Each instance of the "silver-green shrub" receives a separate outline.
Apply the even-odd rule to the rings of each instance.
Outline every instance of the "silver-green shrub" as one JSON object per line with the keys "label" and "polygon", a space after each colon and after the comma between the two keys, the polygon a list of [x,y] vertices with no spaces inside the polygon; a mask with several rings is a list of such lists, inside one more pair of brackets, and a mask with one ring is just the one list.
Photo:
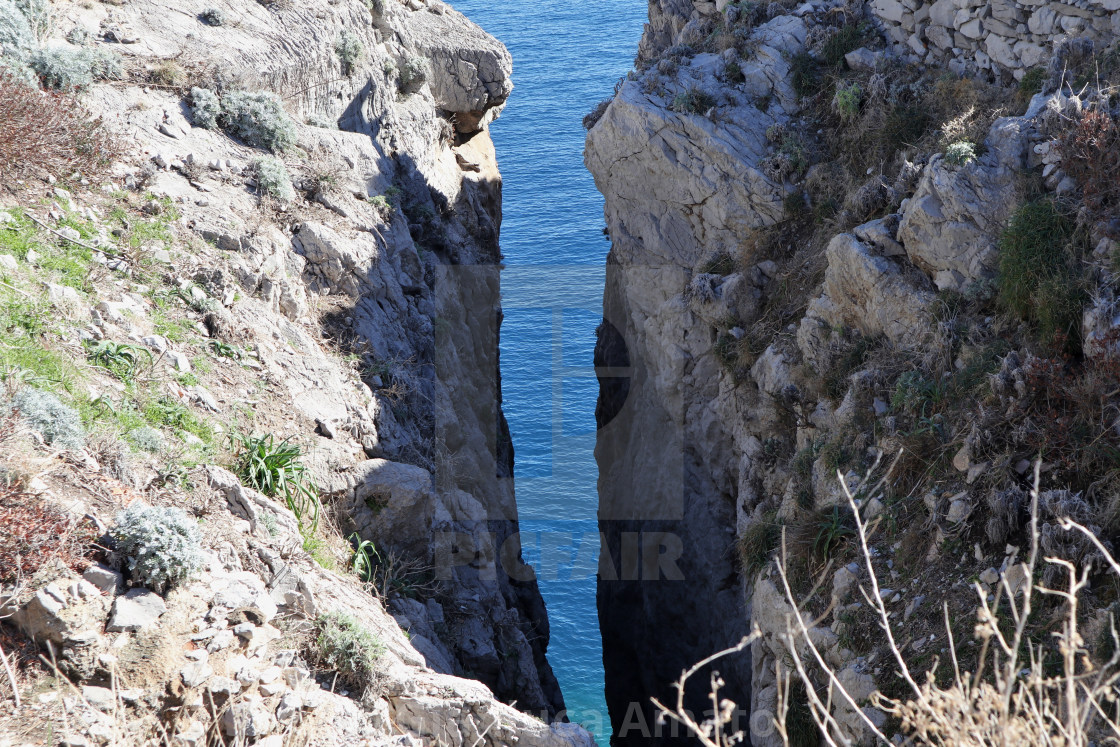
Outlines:
{"label": "silver-green shrub", "polygon": [[80,25],[75,25],[68,33],[66,37],[67,41],[76,46],[85,46],[90,42],[91,35],[88,29]]}
{"label": "silver-green shrub", "polygon": [[199,13],[199,20],[208,25],[217,27],[225,24],[225,18],[223,12],[217,8],[208,8]]}
{"label": "silver-green shrub", "polygon": [[30,25],[26,17],[17,4],[12,0],[0,0],[0,56],[22,60],[26,59],[36,47],[36,41]]}
{"label": "silver-green shrub", "polygon": [[148,426],[143,426],[132,431],[127,435],[135,446],[143,451],[151,453],[157,453],[164,447],[164,441],[162,435],[158,430]]}
{"label": "silver-green shrub", "polygon": [[150,507],[136,501],[117,516],[117,523],[110,532],[116,544],[116,550],[125,558],[133,582],[160,593],[195,576],[203,567],[201,536],[196,522],[184,510],[173,507]]}
{"label": "silver-green shrub", "polygon": [[377,672],[379,660],[385,650],[383,644],[354,617],[346,613],[330,612],[320,616],[316,622],[319,633],[316,642],[320,661],[328,668],[338,672],[342,680],[354,687],[367,686]]}
{"label": "silver-green shrub", "polygon": [[312,112],[306,116],[305,121],[307,125],[320,128],[338,130],[338,124],[337,119],[317,112]]}
{"label": "silver-green shrub", "polygon": [[39,433],[47,444],[67,449],[80,450],[85,446],[85,432],[78,412],[60,401],[54,394],[25,386],[14,395],[10,404],[10,410],[17,410],[28,426]]}
{"label": "silver-green shrub", "polygon": [[256,177],[259,192],[270,196],[276,199],[287,201],[294,197],[294,189],[287,169],[280,160],[272,157],[262,157],[254,160],[251,166]]}
{"label": "silver-green shrub", "polygon": [[62,47],[37,49],[30,57],[30,66],[39,77],[44,87],[62,90],[68,90],[86,87],[97,80],[115,80],[123,77],[123,71],[116,55],[106,50],[82,48],[76,50]]}
{"label": "silver-green shrub", "polygon": [[26,18],[31,31],[35,38],[39,40],[45,39],[51,30],[51,16],[49,0],[15,0],[15,4]]}
{"label": "silver-green shrub", "polygon": [[335,43],[335,50],[341,63],[344,74],[349,75],[364,53],[364,47],[358,35],[348,29],[344,29]]}
{"label": "silver-green shrub", "polygon": [[966,141],[957,141],[950,144],[946,150],[944,156],[944,160],[948,163],[955,166],[963,166],[976,158],[976,147],[973,143]]}
{"label": "silver-green shrub", "polygon": [[404,94],[413,94],[420,90],[430,75],[430,66],[428,60],[422,57],[414,56],[405,59],[401,64],[399,71],[399,91]]}
{"label": "silver-green shrub", "polygon": [[237,136],[251,146],[263,147],[275,152],[284,151],[296,142],[296,129],[294,121],[285,113],[280,99],[274,93],[234,91],[222,96],[222,111],[218,121],[224,129]]}
{"label": "silver-green shrub", "polygon": [[213,91],[204,88],[194,87],[190,91],[191,105],[191,116],[194,125],[208,129],[217,129],[222,109],[219,97]]}

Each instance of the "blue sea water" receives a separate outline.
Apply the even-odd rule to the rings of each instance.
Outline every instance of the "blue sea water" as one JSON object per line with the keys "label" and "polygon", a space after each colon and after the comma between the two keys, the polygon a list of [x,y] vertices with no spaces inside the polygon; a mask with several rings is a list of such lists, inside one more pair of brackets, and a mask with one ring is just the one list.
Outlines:
{"label": "blue sea water", "polygon": [[595,329],[601,317],[605,256],[610,247],[603,234],[602,200],[583,164],[583,116],[612,92],[616,81],[631,68],[647,12],[646,0],[597,0],[591,4],[562,0],[453,0],[453,6],[507,45],[513,56],[515,89],[504,112],[491,128],[504,184],[501,244],[507,266],[502,275],[503,322],[501,348],[504,404],[515,447],[515,481],[526,561],[535,566],[551,624],[550,660],[565,695],[569,718],[590,727],[602,746],[608,744],[609,726],[603,694],[602,652],[595,603],[595,574],[598,552],[594,406],[598,392],[592,362]]}

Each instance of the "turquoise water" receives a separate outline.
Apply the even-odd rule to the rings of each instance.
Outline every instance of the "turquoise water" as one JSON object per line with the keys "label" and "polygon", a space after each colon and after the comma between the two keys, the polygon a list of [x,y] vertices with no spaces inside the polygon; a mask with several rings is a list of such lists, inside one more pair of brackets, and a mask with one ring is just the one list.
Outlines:
{"label": "turquoise water", "polygon": [[455,0],[452,5],[506,44],[513,56],[515,90],[504,113],[491,129],[504,182],[504,216],[500,241],[507,266],[502,275],[503,322],[501,352],[504,404],[515,446],[515,479],[526,560],[536,568],[552,627],[548,656],[563,690],[570,719],[587,725],[605,746],[610,729],[603,694],[602,654],[595,603],[595,573],[598,551],[594,408],[598,390],[592,363],[595,329],[601,317],[605,256],[610,246],[603,236],[602,200],[582,163],[584,115],[613,91],[614,83],[630,69],[648,8],[645,0],[598,0],[589,4],[566,0]]}

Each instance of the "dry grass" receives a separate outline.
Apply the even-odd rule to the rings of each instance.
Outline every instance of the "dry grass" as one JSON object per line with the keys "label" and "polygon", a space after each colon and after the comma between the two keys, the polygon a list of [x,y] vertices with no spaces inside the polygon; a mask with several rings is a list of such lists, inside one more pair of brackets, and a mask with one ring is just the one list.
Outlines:
{"label": "dry grass", "polygon": [[1061,140],[1062,168],[1081,185],[1084,204],[1098,217],[1115,217],[1120,208],[1120,127],[1111,113],[1097,109],[1088,109],[1070,127]]}
{"label": "dry grass", "polygon": [[[895,636],[905,631],[884,603],[869,538],[877,531],[860,518],[856,497],[845,488],[849,511],[853,517],[866,580],[859,590],[878,623],[882,640],[904,690],[894,698],[875,691],[869,700],[874,709],[891,716],[905,744],[963,747],[1026,745],[1042,747],[1087,747],[1094,744],[1115,744],[1120,738],[1120,716],[1117,712],[1115,688],[1120,680],[1120,635],[1110,613],[1103,633],[1110,640],[1104,656],[1096,656],[1081,632],[1094,562],[1076,564],[1060,557],[1042,557],[1047,533],[1066,532],[1070,540],[1087,544],[1110,573],[1120,574],[1120,565],[1092,531],[1068,518],[1040,527],[1040,462],[1036,462],[1031,494],[1030,545],[1025,563],[1010,564],[991,594],[974,582],[976,592],[973,669],[962,668],[965,643],[950,621],[949,605],[944,606],[945,631],[952,668],[950,677],[937,679],[938,661],[925,668],[911,668]],[[805,617],[808,598],[800,602],[793,593],[783,563],[779,571],[789,609],[785,631],[776,636],[787,654],[777,667],[779,702],[774,727],[786,745],[793,743],[790,727],[791,681],[808,697],[810,712],[821,742],[830,746],[848,745],[866,738],[879,743],[891,743],[890,730],[849,693],[812,633],[825,617],[814,620]],[[718,697],[723,681],[714,673],[710,681],[712,709],[708,719],[699,723],[682,707],[686,681],[704,666],[744,649],[763,635],[757,629],[737,646],[716,654],[683,673],[676,685],[681,696],[672,709],[654,700],[663,715],[685,725],[705,747],[729,747],[742,741],[745,734],[730,731],[737,705]],[[1041,639],[1032,638],[1031,629],[1043,615],[1052,634]],[[841,713],[856,717],[864,736],[854,734]],[[1051,575],[1063,580],[1048,587],[1035,579]],[[865,496],[880,490],[891,470],[885,476]],[[1055,572],[1043,573],[1043,563]]]}
{"label": "dry grass", "polygon": [[8,74],[0,72],[0,177],[7,179],[47,173],[65,175],[78,171],[87,174],[107,164],[118,150],[100,120],[90,120],[76,99],[68,95],[40,91],[16,81]]}

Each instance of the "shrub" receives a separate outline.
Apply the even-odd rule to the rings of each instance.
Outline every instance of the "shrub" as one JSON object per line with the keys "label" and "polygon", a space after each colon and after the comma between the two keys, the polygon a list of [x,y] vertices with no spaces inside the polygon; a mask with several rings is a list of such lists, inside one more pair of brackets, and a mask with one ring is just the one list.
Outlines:
{"label": "shrub", "polygon": [[291,200],[295,194],[289,173],[283,163],[278,159],[271,157],[256,158],[252,163],[252,169],[257,181],[258,190],[259,194],[266,194],[276,199],[286,201]]}
{"label": "shrub", "polygon": [[68,42],[76,46],[84,46],[89,43],[91,36],[90,32],[84,26],[76,25],[68,33],[66,37]]}
{"label": "shrub", "polygon": [[1052,342],[1055,334],[1064,334],[1077,327],[1084,294],[1080,288],[1078,268],[1071,255],[1070,247],[1075,225],[1050,199],[1041,199],[1021,206],[1013,215],[1000,240],[999,275],[999,301],[1008,311],[1027,321],[1038,323],[1043,341]]}
{"label": "shrub", "polygon": [[1035,95],[1041,92],[1048,78],[1046,67],[1038,66],[1027,70],[1017,86],[1017,94],[1019,98],[1027,102]]}
{"label": "shrub", "polygon": [[22,387],[11,400],[11,409],[18,410],[24,420],[31,428],[39,433],[47,444],[67,449],[79,450],[83,448],[85,443],[85,432],[78,412],[64,404],[53,394],[29,387]]}
{"label": "shrub", "polygon": [[301,461],[302,452],[299,446],[287,440],[276,442],[272,435],[258,436],[232,434],[230,440],[235,449],[233,471],[244,484],[270,497],[282,496],[303,527],[306,518],[305,534],[313,534],[318,524],[319,504],[317,488]]}
{"label": "shrub", "polygon": [[35,47],[35,37],[27,18],[13,0],[0,0],[0,46],[3,50],[4,55],[19,60],[27,59]]}
{"label": "shrub", "polygon": [[[87,552],[96,535],[91,527],[75,525],[75,517],[34,495],[23,491],[18,483],[0,480],[0,541],[0,584],[15,584],[56,559],[79,572],[88,567]],[[0,426],[3,430],[9,427],[9,421]]]}
{"label": "shrub", "polygon": [[296,142],[296,125],[285,112],[278,96],[269,92],[255,92],[235,91],[224,95],[221,101],[221,114],[218,120],[222,127],[254,147],[263,147],[275,152],[286,150]]}
{"label": "shrub", "polygon": [[173,507],[150,507],[136,501],[117,516],[117,524],[111,531],[118,552],[127,559],[127,566],[133,582],[161,593],[194,577],[203,567],[201,536],[196,522],[184,510]]}
{"label": "shrub", "polygon": [[338,672],[351,687],[364,688],[377,676],[378,662],[385,650],[381,642],[352,616],[344,613],[332,612],[320,616],[316,622],[319,633],[316,639],[318,659],[323,665]]}
{"label": "shrub", "polygon": [[853,120],[858,115],[862,96],[862,89],[856,82],[849,86],[838,85],[832,103],[832,108],[842,120],[847,121]]}
{"label": "shrub", "polygon": [[364,52],[364,47],[358,36],[348,29],[344,29],[335,44],[335,51],[341,63],[344,75],[349,75],[353,70],[356,64],[361,58]]}
{"label": "shrub", "polygon": [[1085,204],[1098,215],[1113,217],[1120,209],[1120,126],[1109,112],[1090,110],[1083,113],[1063,137],[1061,143],[1062,167],[1081,187]]}
{"label": "shrub", "polygon": [[223,110],[218,95],[206,88],[193,87],[190,92],[191,104],[191,116],[194,125],[208,129],[217,129],[218,121]]}
{"label": "shrub", "polygon": [[401,93],[407,95],[417,93],[423,86],[430,75],[430,65],[427,59],[417,56],[413,56],[405,59],[401,64],[399,70],[398,88]]}
{"label": "shrub", "polygon": [[724,66],[723,75],[726,81],[734,86],[745,82],[746,78],[741,66],[737,61],[730,61]]}
{"label": "shrub", "polygon": [[214,8],[207,8],[200,13],[198,17],[201,22],[207,25],[216,27],[223,26],[225,22],[224,14],[220,9]]}
{"label": "shrub", "polygon": [[51,29],[51,17],[49,0],[15,0],[15,4],[27,20],[30,29],[35,38],[40,40],[45,39]]}
{"label": "shrub", "polygon": [[670,110],[679,113],[703,114],[717,105],[717,100],[710,94],[697,88],[693,87],[676,95],[670,106]]}
{"label": "shrub", "polygon": [[115,54],[106,50],[90,49],[47,48],[36,51],[30,58],[30,66],[38,76],[44,87],[59,90],[81,89],[99,80],[118,80],[124,76],[119,60]]}
{"label": "shrub", "polygon": [[79,102],[67,96],[41,91],[22,82],[0,68],[0,172],[5,178],[42,171],[57,173],[88,172],[109,161],[116,149],[99,120],[89,120]]}
{"label": "shrub", "polygon": [[315,112],[311,112],[305,119],[306,124],[313,127],[336,130],[338,129],[338,124],[337,119]]}
{"label": "shrub", "polygon": [[963,166],[976,158],[976,147],[973,143],[966,141],[958,141],[950,144],[946,150],[944,156],[944,160],[951,165],[956,166]]}
{"label": "shrub", "polygon": [[149,426],[144,426],[131,431],[127,436],[138,449],[151,453],[157,453],[162,450],[164,443],[162,435],[159,431]]}

